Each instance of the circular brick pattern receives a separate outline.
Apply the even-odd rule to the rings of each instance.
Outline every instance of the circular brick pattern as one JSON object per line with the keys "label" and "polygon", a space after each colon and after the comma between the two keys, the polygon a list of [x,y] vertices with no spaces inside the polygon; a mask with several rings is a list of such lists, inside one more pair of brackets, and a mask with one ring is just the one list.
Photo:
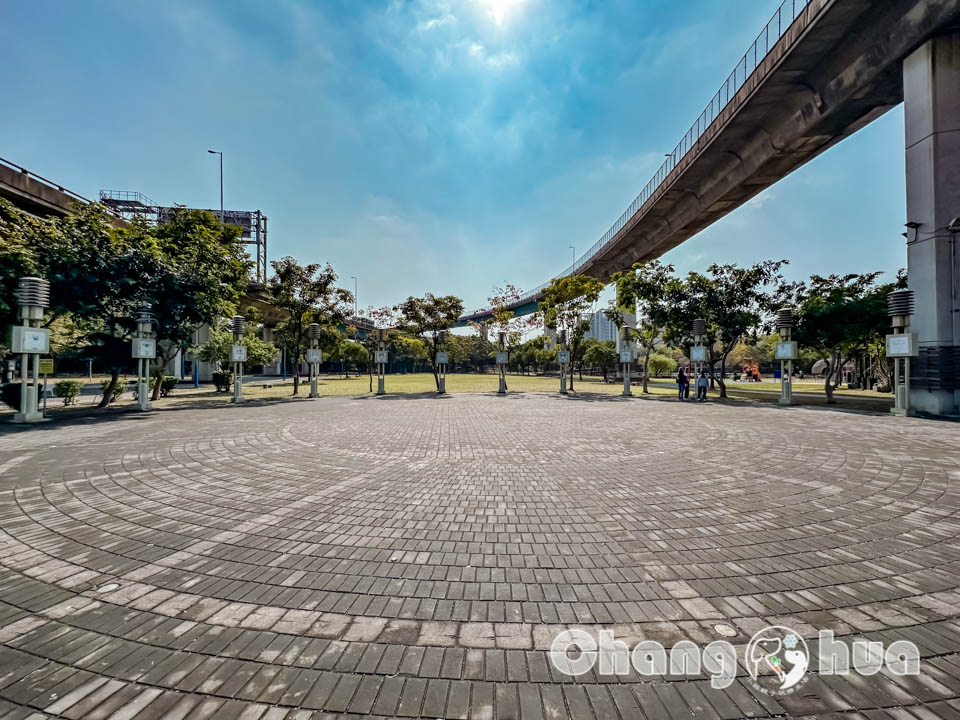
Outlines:
{"label": "circular brick pattern", "polygon": [[[204,717],[295,718],[336,716],[518,718],[813,716],[859,709],[909,707],[941,717],[957,716],[960,585],[960,434],[956,425],[879,416],[766,406],[531,394],[434,398],[363,397],[211,409],[186,409],[0,434],[0,710],[57,717]],[[640,640],[707,643],[727,637],[739,647],[766,625],[787,625],[814,643],[818,629],[831,629],[839,638],[915,641],[924,657],[922,678],[811,676],[802,694],[771,698],[753,689],[742,668],[734,685],[718,691],[706,677],[564,676],[551,666],[547,652],[556,633],[566,628],[608,629],[630,646]]]}

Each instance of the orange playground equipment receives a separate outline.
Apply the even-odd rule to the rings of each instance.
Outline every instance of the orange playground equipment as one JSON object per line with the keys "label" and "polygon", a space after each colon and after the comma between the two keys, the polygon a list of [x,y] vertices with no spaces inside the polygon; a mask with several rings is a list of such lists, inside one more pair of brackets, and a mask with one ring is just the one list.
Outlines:
{"label": "orange playground equipment", "polygon": [[745,357],[741,363],[742,379],[760,382],[762,379],[759,369],[759,365],[750,357]]}

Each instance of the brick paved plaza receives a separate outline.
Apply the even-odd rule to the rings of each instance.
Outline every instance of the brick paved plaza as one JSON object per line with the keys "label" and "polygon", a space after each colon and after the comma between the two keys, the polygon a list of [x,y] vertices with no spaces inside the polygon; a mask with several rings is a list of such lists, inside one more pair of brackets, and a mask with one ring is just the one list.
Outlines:
{"label": "brick paved plaza", "polygon": [[[212,409],[184,409],[0,432],[0,717],[296,719],[330,717],[517,718],[716,718],[761,717],[960,718],[960,442],[960,425],[811,409],[531,395],[341,398]],[[755,689],[742,666],[731,687],[712,690],[707,674],[695,678],[585,675],[574,680],[552,669],[546,650],[557,632],[571,626],[611,628],[619,640],[706,643],[724,638],[716,625],[730,625],[739,651],[755,631],[772,624],[788,625],[812,642],[819,628],[875,641],[912,640],[924,656],[920,676],[812,675],[798,693],[774,698]]]}

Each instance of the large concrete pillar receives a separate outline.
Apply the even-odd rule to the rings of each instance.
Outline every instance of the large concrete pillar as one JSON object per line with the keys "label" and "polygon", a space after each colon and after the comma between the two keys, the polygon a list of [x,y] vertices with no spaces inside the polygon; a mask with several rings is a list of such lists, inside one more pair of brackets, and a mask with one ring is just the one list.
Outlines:
{"label": "large concrete pillar", "polygon": [[956,247],[960,221],[950,226],[960,214],[960,31],[931,39],[906,58],[903,67],[905,104],[907,209],[907,257],[910,289],[915,292],[916,310],[910,327],[917,335],[920,355],[912,364],[911,405],[915,410],[940,415],[960,415],[960,386],[957,379],[960,366],[960,313],[958,304],[960,255]]}

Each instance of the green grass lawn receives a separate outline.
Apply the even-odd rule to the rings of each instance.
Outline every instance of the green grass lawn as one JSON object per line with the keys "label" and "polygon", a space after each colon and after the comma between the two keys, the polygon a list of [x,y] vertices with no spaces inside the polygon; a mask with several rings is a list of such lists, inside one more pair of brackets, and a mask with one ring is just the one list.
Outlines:
{"label": "green grass lawn", "polygon": [[[207,385],[197,389],[181,386],[168,397],[153,402],[158,409],[180,405],[213,406],[231,403],[232,392],[218,393]],[[368,375],[348,377],[326,375],[319,377],[318,390],[321,396],[357,396],[367,394],[370,386]],[[247,381],[244,386],[244,399],[252,401],[279,401],[292,399],[293,380],[269,379],[257,382]],[[448,393],[497,393],[498,377],[495,373],[484,374],[451,374],[447,376],[446,386]],[[432,373],[386,375],[385,389],[388,394],[420,394],[436,392]],[[529,392],[558,393],[559,378],[508,374],[507,378],[508,392]],[[757,390],[779,390],[779,382],[728,384],[728,394],[731,399],[743,401],[776,402],[777,394],[750,392]],[[883,409],[881,399],[888,398],[892,406],[892,398],[887,394],[838,389],[839,407],[872,410]],[[604,383],[601,378],[585,376],[583,380],[574,376],[574,394],[621,395],[622,381]],[[49,417],[65,417],[103,413],[91,405],[92,398],[84,396],[78,406],[67,408],[55,407],[48,410]],[[793,391],[814,393],[819,396],[795,398],[798,405],[826,405],[820,383],[795,383]],[[649,381],[649,396],[675,397],[678,388],[673,378],[660,378]],[[126,399],[110,406],[107,411],[116,411],[134,406],[132,400]],[[302,399],[309,396],[309,382],[305,379],[300,385],[298,397]],[[642,385],[633,384],[633,394],[642,396]],[[0,406],[0,416],[11,413],[5,406]],[[710,390],[708,397],[716,399],[719,393]]]}

